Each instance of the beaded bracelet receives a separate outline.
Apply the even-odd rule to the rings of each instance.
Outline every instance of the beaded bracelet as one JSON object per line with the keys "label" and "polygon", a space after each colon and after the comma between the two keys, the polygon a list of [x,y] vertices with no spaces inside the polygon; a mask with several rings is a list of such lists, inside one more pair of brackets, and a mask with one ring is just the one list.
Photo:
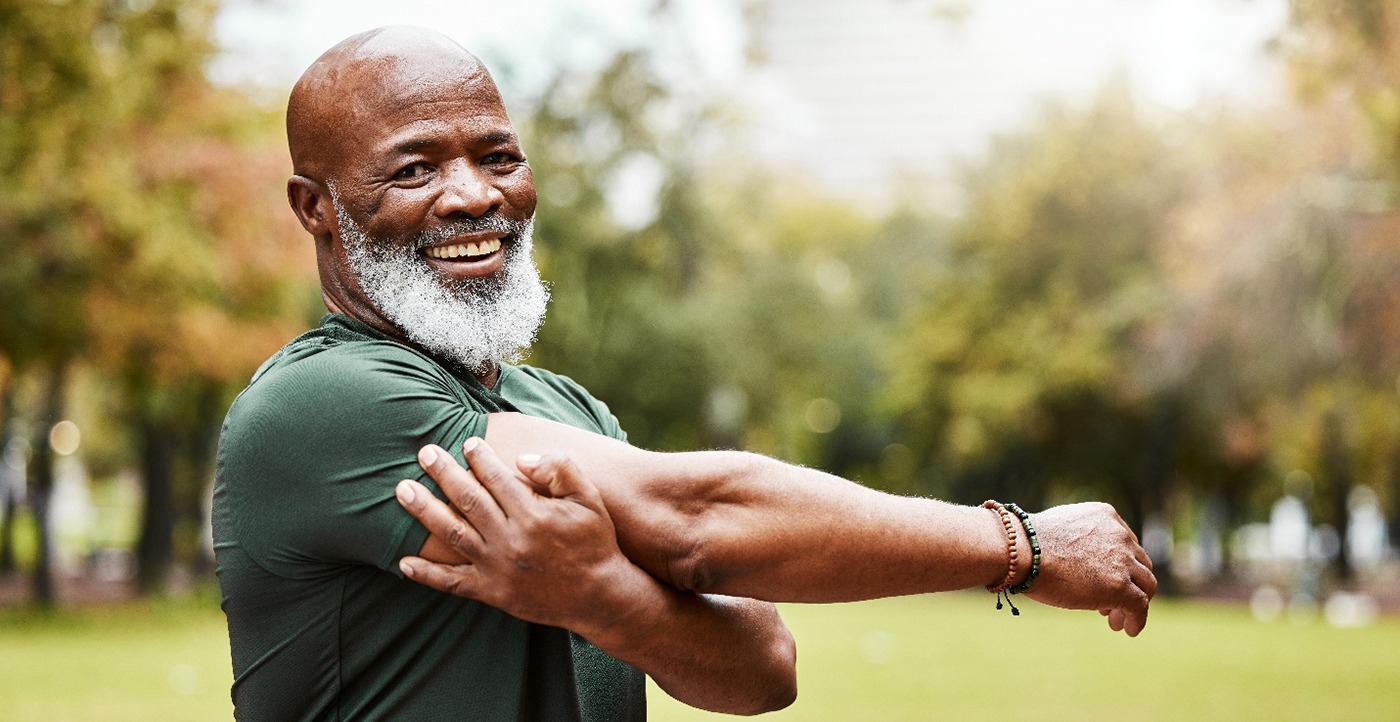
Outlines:
{"label": "beaded bracelet", "polygon": [[986,586],[987,590],[996,594],[996,610],[1003,609],[1003,598],[1012,611],[1013,616],[1019,616],[1019,610],[1012,604],[1008,590],[1015,576],[1018,558],[1017,535],[1011,513],[1000,503],[994,500],[987,500],[980,506],[993,510],[999,517],[1007,534],[1008,554],[1008,571],[1006,576],[1000,584]]}
{"label": "beaded bracelet", "polygon": [[1020,520],[1028,537],[1032,552],[1032,561],[1030,573],[1024,582],[1008,590],[1009,594],[1021,594],[1027,592],[1038,577],[1041,564],[1041,549],[1036,532],[1026,512],[1015,503],[1008,502],[1004,506]]}

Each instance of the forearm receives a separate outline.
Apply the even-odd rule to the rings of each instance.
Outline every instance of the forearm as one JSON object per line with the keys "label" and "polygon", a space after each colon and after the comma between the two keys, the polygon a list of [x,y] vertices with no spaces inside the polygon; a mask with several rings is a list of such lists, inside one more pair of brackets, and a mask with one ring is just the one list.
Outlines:
{"label": "forearm", "polygon": [[[527,455],[555,454],[551,468],[567,467],[568,488],[587,488],[593,513],[610,516],[605,534],[632,562],[676,588],[778,601],[847,601],[995,584],[1008,577],[1008,538],[1017,540],[1013,585],[1029,575],[1028,534],[1019,534],[991,511],[880,493],[823,473],[740,452],[651,453],[564,425],[514,414],[492,414],[486,436],[504,456],[524,465]],[[1031,517],[1040,534],[1040,576],[1029,596],[1048,604],[1074,609],[1096,609],[1108,615],[1110,627],[1135,636],[1143,627],[1156,583],[1150,559],[1127,524],[1108,504],[1084,503],[1053,507]],[[428,526],[459,550],[472,548],[472,538],[454,540],[450,530],[464,526],[458,521]],[[511,497],[525,492],[513,480],[496,490]],[[454,497],[455,506],[470,516],[474,504]],[[561,489],[541,489],[542,498],[560,498]],[[423,508],[409,508],[426,525]],[[446,575],[437,588],[455,585]],[[441,503],[437,513],[454,517]],[[471,485],[456,485],[460,497]],[[444,476],[429,470],[441,485]]]}
{"label": "forearm", "polygon": [[664,581],[684,589],[782,601],[821,602],[844,601],[972,587],[997,582],[1006,574],[1007,546],[996,516],[987,510],[881,493],[824,473],[741,452],[712,451],[669,454],[649,452],[575,429],[512,414],[492,415],[487,438],[507,459],[521,453],[567,453],[597,486],[615,522],[620,545],[630,559]]}
{"label": "forearm", "polygon": [[[988,510],[882,493],[818,471],[789,465],[761,456],[736,452],[699,452],[673,455],[663,463],[682,479],[677,483],[655,490],[644,502],[628,502],[626,489],[599,485],[607,504],[614,512],[623,549],[643,558],[660,534],[671,545],[664,577],[681,587],[699,591],[757,597],[773,601],[835,602],[967,588],[999,582],[1007,571],[1007,542],[995,515]],[[664,530],[647,522],[657,517],[656,505],[674,511]]]}
{"label": "forearm", "polygon": [[[795,696],[795,654],[792,639],[771,603],[703,596],[664,585],[623,555],[602,499],[571,462],[559,459],[530,466],[531,477],[518,477],[483,444],[466,450],[473,470],[469,473],[433,446],[420,453],[420,462],[439,480],[465,518],[434,499],[422,485],[406,480],[398,486],[397,497],[433,531],[416,558],[404,559],[400,566],[408,577],[443,591],[473,598],[528,621],[567,628],[582,635],[609,654],[640,669],[678,700],[709,710],[752,715],[788,705]],[[523,482],[537,483],[542,495],[531,493]]]}
{"label": "forearm", "polygon": [[[693,707],[733,714],[758,714],[786,707],[796,698],[795,643],[771,603],[683,592],[661,583],[638,569],[634,583],[613,585],[618,599],[598,605],[588,618],[579,620],[574,630],[614,657],[649,675],[669,695]],[[602,609],[616,610],[603,618],[595,611]]]}

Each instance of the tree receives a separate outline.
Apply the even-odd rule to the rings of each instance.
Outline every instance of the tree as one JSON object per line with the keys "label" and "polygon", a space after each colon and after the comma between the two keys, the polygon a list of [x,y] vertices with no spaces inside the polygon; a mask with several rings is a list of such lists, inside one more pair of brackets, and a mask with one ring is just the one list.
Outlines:
{"label": "tree", "polygon": [[[215,3],[162,1],[134,4],[78,0],[66,3],[4,5],[1,9],[4,119],[0,127],[0,191],[13,201],[0,208],[0,236],[13,240],[9,262],[0,271],[0,350],[22,374],[35,369],[47,378],[35,445],[33,498],[42,535],[47,528],[44,511],[49,485],[46,429],[61,414],[63,381],[74,363],[91,363],[124,393],[124,408],[138,441],[147,497],[139,561],[144,589],[158,588],[168,564],[178,510],[175,453],[182,450],[202,461],[183,484],[185,497],[199,498],[208,469],[217,411],[234,379],[240,380],[305,321],[312,298],[306,249],[277,242],[290,236],[291,222],[271,220],[284,167],[272,116],[235,91],[214,87],[203,74],[214,47],[210,39]],[[37,596],[52,600],[42,561]]]}

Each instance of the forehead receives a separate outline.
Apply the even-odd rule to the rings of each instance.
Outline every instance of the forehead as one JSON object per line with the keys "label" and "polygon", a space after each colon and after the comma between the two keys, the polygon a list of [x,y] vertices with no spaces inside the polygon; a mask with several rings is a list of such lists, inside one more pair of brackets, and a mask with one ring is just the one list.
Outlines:
{"label": "forehead", "polygon": [[374,79],[347,100],[352,121],[349,130],[354,142],[351,147],[373,152],[392,150],[416,141],[439,141],[448,136],[465,141],[496,138],[504,134],[514,138],[514,131],[499,93],[489,73],[481,65],[441,64],[426,66],[414,63],[390,62],[366,74]]}

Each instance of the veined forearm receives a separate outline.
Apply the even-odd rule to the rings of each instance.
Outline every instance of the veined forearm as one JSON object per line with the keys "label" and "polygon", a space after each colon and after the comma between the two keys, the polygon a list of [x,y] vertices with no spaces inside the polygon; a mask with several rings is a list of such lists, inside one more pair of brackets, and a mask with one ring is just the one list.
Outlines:
{"label": "veined forearm", "polygon": [[1008,552],[995,515],[986,510],[881,493],[820,471],[793,466],[757,454],[729,451],[670,453],[648,452],[611,439],[555,423],[514,414],[494,414],[488,427],[488,441],[507,459],[522,453],[567,454],[597,487],[615,523],[621,549],[635,563],[676,588],[778,601],[824,602],[845,601],[964,588],[996,582],[1005,574]]}
{"label": "veined forearm", "polygon": [[780,601],[834,602],[965,588],[996,582],[1006,573],[1007,545],[994,515],[985,509],[956,506],[933,500],[891,496],[821,472],[742,452],[696,452],[665,455],[655,465],[666,467],[672,483],[642,486],[648,494],[614,499],[625,489],[598,484],[617,522],[623,548],[654,565],[657,543],[665,544],[666,568],[649,570],[682,588]]}

